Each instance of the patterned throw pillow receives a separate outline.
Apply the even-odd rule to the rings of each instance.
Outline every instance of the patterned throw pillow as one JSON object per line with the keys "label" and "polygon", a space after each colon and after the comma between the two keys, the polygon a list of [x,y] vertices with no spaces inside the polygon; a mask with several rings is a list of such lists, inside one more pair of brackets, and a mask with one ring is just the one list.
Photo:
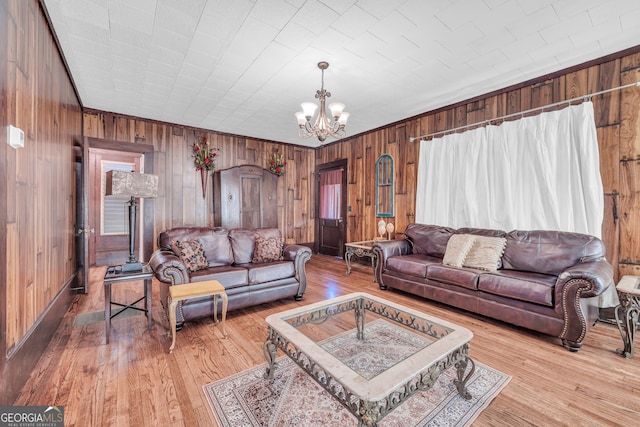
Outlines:
{"label": "patterned throw pillow", "polygon": [[284,260],[282,253],[284,239],[280,238],[267,238],[260,236],[256,236],[254,252],[252,260],[253,263],[269,262],[273,261]]}
{"label": "patterned throw pillow", "polygon": [[171,244],[173,251],[178,255],[185,265],[188,271],[191,273],[208,267],[208,263],[200,241],[196,240],[191,240],[187,241],[172,241]]}
{"label": "patterned throw pillow", "polygon": [[443,260],[443,264],[461,268],[475,240],[475,236],[467,234],[454,234],[449,238]]}
{"label": "patterned throw pillow", "polygon": [[506,244],[506,239],[501,237],[475,236],[475,240],[470,250],[463,263],[464,267],[474,268],[491,271],[496,271],[500,266],[501,258],[504,252]]}

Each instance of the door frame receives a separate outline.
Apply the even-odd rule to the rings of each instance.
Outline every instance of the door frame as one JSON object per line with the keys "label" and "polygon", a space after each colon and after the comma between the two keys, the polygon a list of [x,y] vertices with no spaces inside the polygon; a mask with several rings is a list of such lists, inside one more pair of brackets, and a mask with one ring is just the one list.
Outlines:
{"label": "door frame", "polygon": [[342,198],[341,205],[341,225],[340,229],[341,233],[342,244],[339,250],[339,256],[343,257],[345,250],[344,244],[347,242],[347,236],[348,232],[347,228],[348,204],[348,188],[347,183],[348,159],[345,158],[323,164],[317,165],[315,175],[316,179],[315,192],[316,196],[315,199],[315,226],[314,253],[319,253],[320,239],[320,203],[319,199],[320,195],[320,176],[321,172],[340,169],[343,169],[341,189]]}
{"label": "door frame", "polygon": [[[82,212],[83,218],[82,223],[87,225],[90,224],[89,212],[90,192],[97,190],[90,188],[90,181],[89,148],[96,148],[106,150],[127,152],[131,153],[144,154],[144,167],[145,173],[153,173],[153,158],[154,146],[146,144],[138,144],[112,140],[90,137],[84,137],[83,151],[85,155],[83,158],[83,207]],[[143,234],[142,248],[143,260],[148,260],[153,250],[154,214],[154,204],[153,199],[144,198],[144,217],[142,218]],[[90,232],[83,233],[85,249],[83,253],[86,271],[90,263],[90,251],[95,249],[90,244]]]}

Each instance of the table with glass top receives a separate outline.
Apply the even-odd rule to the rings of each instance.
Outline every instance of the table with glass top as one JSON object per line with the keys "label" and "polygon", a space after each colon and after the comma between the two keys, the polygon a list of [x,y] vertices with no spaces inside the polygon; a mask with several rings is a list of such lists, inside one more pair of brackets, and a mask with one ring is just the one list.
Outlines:
{"label": "table with glass top", "polygon": [[[358,292],[267,316],[268,334],[263,350],[267,363],[265,378],[272,378],[277,367],[276,354],[279,348],[327,391],[344,405],[358,420],[358,426],[376,426],[382,418],[416,392],[430,389],[441,373],[455,365],[458,377],[453,381],[460,395],[467,399],[472,398],[465,386],[475,370],[475,364],[468,354],[472,331],[452,323],[366,293]],[[338,341],[341,345],[326,344]],[[395,340],[404,340],[401,346]]]}

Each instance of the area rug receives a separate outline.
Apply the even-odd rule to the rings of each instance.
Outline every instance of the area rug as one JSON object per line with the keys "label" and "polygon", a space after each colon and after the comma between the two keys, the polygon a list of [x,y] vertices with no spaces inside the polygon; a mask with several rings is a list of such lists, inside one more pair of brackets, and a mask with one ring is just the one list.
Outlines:
{"label": "area rug", "polygon": [[[263,379],[266,368],[264,364],[204,386],[204,392],[219,426],[223,427],[292,426],[304,427],[317,426],[358,426],[357,419],[287,356],[280,356],[273,380]],[[475,361],[476,371],[467,384],[472,399],[467,401],[459,395],[453,383],[456,373],[455,366],[441,374],[435,385],[427,391],[416,393],[381,420],[378,425],[391,427],[428,426],[469,426],[509,382],[511,377]],[[365,328],[365,343],[356,339],[355,331],[350,331],[321,343],[323,347],[334,354],[340,352],[354,355],[346,363],[359,374],[369,377],[389,363],[389,357],[380,355],[404,358],[417,348],[423,347],[425,338],[383,321],[377,321]],[[366,332],[378,327],[375,334]]]}

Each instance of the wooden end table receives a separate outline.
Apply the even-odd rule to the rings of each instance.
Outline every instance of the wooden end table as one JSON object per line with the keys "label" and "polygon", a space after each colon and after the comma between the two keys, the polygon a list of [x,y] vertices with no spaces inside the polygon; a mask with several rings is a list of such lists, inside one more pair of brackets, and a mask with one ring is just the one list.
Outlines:
{"label": "wooden end table", "polygon": [[620,302],[615,311],[616,322],[624,344],[624,349],[617,349],[616,353],[627,358],[633,357],[636,331],[639,325],[640,313],[640,277],[627,275],[623,276],[616,287],[619,296]]}
{"label": "wooden end table", "polygon": [[206,281],[169,286],[168,306],[170,326],[172,337],[172,343],[169,349],[170,354],[175,347],[176,339],[176,308],[178,302],[192,298],[211,296],[213,297],[214,313],[214,323],[218,324],[217,313],[218,296],[222,299],[221,321],[223,336],[227,337],[225,323],[228,300],[224,286],[220,284],[218,280],[210,280]]}
{"label": "wooden end table", "polygon": [[[105,274],[104,279],[105,313],[105,322],[106,344],[109,344],[110,339],[111,319],[128,309],[143,311],[147,317],[148,321],[148,331],[151,332],[153,322],[151,313],[152,301],[152,282],[153,272],[151,268],[148,264],[143,264],[142,271],[136,272],[129,272],[123,273],[120,266],[109,266]],[[111,285],[124,282],[136,281],[139,280],[144,280],[144,293],[142,297],[129,304],[125,304],[112,301],[111,294]],[[115,305],[123,308],[111,314],[111,305]],[[144,304],[142,308],[135,305],[144,300]]]}

